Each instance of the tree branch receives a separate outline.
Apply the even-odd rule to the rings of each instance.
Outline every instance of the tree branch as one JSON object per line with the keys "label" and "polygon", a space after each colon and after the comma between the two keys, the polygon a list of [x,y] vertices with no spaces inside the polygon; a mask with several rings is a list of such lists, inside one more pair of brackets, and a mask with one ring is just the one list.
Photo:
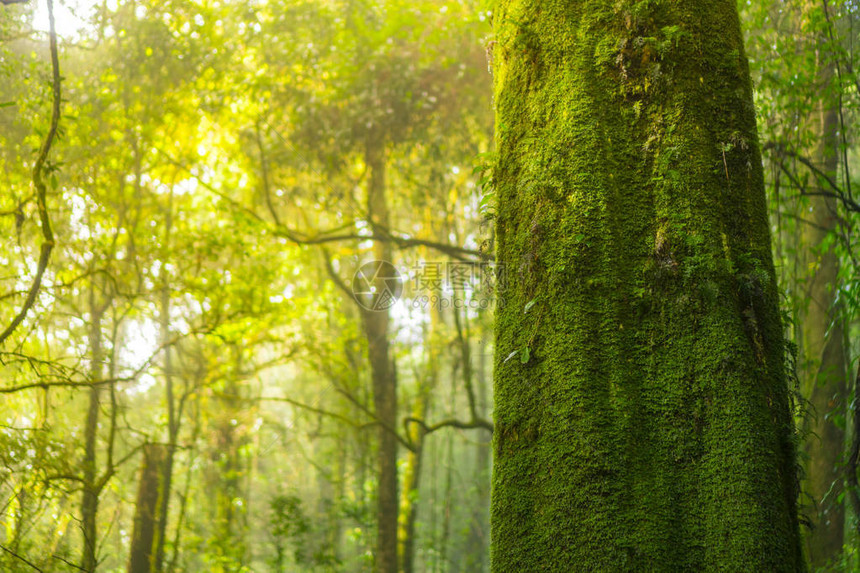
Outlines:
{"label": "tree branch", "polygon": [[324,232],[313,236],[308,236],[281,225],[274,228],[275,235],[286,239],[297,244],[306,245],[319,245],[333,242],[354,241],[366,241],[389,242],[401,249],[415,248],[421,246],[433,249],[449,256],[454,259],[464,262],[474,262],[476,258],[483,260],[492,260],[493,254],[435,241],[400,236],[376,224],[375,227],[381,232],[368,235],[363,235],[356,233],[347,233],[335,235],[330,235]]}
{"label": "tree branch", "polygon": [[486,420],[481,419],[477,419],[466,422],[454,419],[447,419],[428,426],[425,421],[414,417],[408,417],[404,419],[404,426],[408,428],[408,425],[412,423],[417,424],[422,428],[424,434],[429,434],[446,427],[451,427],[459,429],[485,429],[491,433],[495,430],[492,423]]}
{"label": "tree branch", "polygon": [[[30,289],[22,307],[9,325],[0,335],[1,346],[17,328],[35,303],[55,242],[47,207],[47,191],[44,179],[47,168],[46,163],[58,130],[61,102],[61,83],[57,39],[53,9],[53,0],[47,0],[49,23],[49,39],[52,68],[52,111],[50,127],[37,156],[32,173],[32,179],[36,192],[36,197],[43,239],[37,270]],[[2,0],[6,4],[11,0]]]}
{"label": "tree branch", "polygon": [[[25,558],[19,555],[10,549],[0,544],[0,549],[1,549],[20,561],[24,563],[36,571],[43,572],[43,570]],[[1,1],[6,2],[6,0],[0,0]]]}
{"label": "tree branch", "polygon": [[[792,181],[796,185],[801,189],[801,194],[809,196],[822,196],[834,198],[841,202],[848,211],[853,212],[860,213],[860,203],[852,199],[837,183],[833,178],[819,168],[810,160],[806,157],[788,149],[781,144],[771,142],[762,147],[764,151],[774,150],[778,156],[776,160],[780,168]],[[822,189],[818,191],[810,191],[800,184],[800,183],[787,168],[782,160],[783,156],[794,158],[805,166],[818,178],[823,179],[833,191],[829,191]]]}

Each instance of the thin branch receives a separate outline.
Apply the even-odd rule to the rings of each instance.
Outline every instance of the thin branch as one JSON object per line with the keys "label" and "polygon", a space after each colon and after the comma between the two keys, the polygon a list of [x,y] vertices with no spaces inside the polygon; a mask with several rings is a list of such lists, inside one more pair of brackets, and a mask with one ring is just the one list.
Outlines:
{"label": "thin branch", "polygon": [[[853,200],[853,196],[849,174],[850,171],[848,161],[848,145],[844,119],[843,106],[842,72],[839,58],[835,62],[838,84],[840,88],[838,95],[839,102],[838,111],[838,115],[840,126],[840,137],[842,141],[842,155],[841,159],[844,167],[844,177],[848,198]],[[822,0],[823,10],[827,26],[828,35],[832,46],[837,46],[829,11],[827,0]],[[855,88],[860,89],[860,83],[858,83],[856,74],[854,74],[850,58],[845,62],[848,73],[853,77]]]}
{"label": "thin branch", "polygon": [[[47,191],[44,178],[47,168],[46,163],[57,133],[61,109],[61,83],[57,39],[53,9],[53,0],[47,0],[49,24],[49,39],[52,68],[52,111],[50,127],[39,152],[32,173],[32,179],[35,189],[43,240],[36,274],[24,304],[7,328],[0,335],[1,346],[17,328],[35,303],[55,242],[47,206]],[[5,4],[11,0],[2,0]]]}
{"label": "thin branch", "polygon": [[[155,359],[164,349],[172,347],[190,336],[211,334],[217,329],[219,325],[211,325],[205,328],[194,329],[185,334],[179,334],[157,346],[143,364],[127,376],[106,378],[102,380],[81,382],[68,379],[56,381],[41,381],[0,388],[0,394],[6,394],[35,388],[44,389],[51,387],[92,387],[124,382],[131,382],[137,380],[152,364]],[[4,354],[13,354],[11,353],[0,353],[0,357]]]}
{"label": "thin branch", "polygon": [[[776,160],[781,170],[788,175],[792,182],[800,188],[803,195],[816,196],[824,196],[838,199],[848,211],[856,212],[860,213],[860,203],[854,200],[847,194],[843,190],[833,178],[816,166],[808,158],[786,148],[783,145],[775,143],[768,143],[762,149],[767,150],[774,149],[778,155]],[[805,166],[817,177],[824,180],[833,191],[820,190],[815,192],[806,190],[806,189],[787,168],[782,160],[782,156],[790,157],[797,160]]]}
{"label": "thin branch", "polygon": [[475,258],[482,260],[492,260],[492,254],[454,245],[428,240],[401,236],[378,225],[374,226],[381,232],[368,235],[363,235],[356,233],[347,233],[336,235],[329,235],[324,232],[313,236],[308,236],[281,225],[276,227],[273,231],[275,235],[300,245],[319,245],[333,242],[360,241],[389,242],[401,249],[413,248],[423,246],[433,249],[449,256],[454,259],[464,262],[474,262]]}
{"label": "thin branch", "polygon": [[127,379],[108,379],[99,381],[87,382],[77,382],[69,380],[65,381],[49,382],[42,381],[18,385],[4,388],[0,388],[0,394],[8,394],[30,389],[46,389],[52,387],[82,387],[91,388],[95,386],[99,386],[113,383],[119,381],[124,381]]}
{"label": "thin branch", "polygon": [[242,398],[238,396],[234,396],[221,393],[215,395],[235,400],[258,401],[283,402],[304,410],[321,415],[333,418],[354,428],[358,428],[361,426],[345,416],[308,404],[286,397],[280,397],[262,396],[255,398]]}
{"label": "thin branch", "polygon": [[[272,231],[274,235],[299,245],[320,245],[334,242],[357,241],[368,241],[390,242],[402,249],[424,246],[438,251],[460,261],[472,263],[476,257],[482,260],[492,260],[492,254],[462,247],[433,241],[402,236],[377,224],[380,234],[364,235],[356,233],[331,234],[331,231],[324,231],[311,235],[289,228],[281,223],[271,203],[268,166],[264,166],[264,192],[270,213],[274,220],[270,223],[255,211],[203,181],[193,173],[191,169],[164,151],[156,148],[157,152],[175,166],[187,172],[194,177],[198,184],[252,218],[260,222],[272,224]],[[263,151],[260,146],[261,157]],[[261,141],[258,145],[263,146]]]}
{"label": "thin branch", "polygon": [[[322,249],[326,270],[330,278],[339,289],[346,294],[348,298],[355,300],[355,294],[340,277],[332,266],[330,254],[329,254],[328,250],[323,247]],[[359,304],[359,309],[363,311],[364,310]]]}
{"label": "thin branch", "polygon": [[[391,432],[402,445],[411,451],[414,451],[414,445],[408,440],[399,435],[394,429],[387,426],[376,419],[364,424],[359,424],[342,415],[291,399],[284,397],[272,397],[266,396],[254,398],[241,398],[237,396],[232,396],[224,394],[219,395],[233,399],[238,399],[248,401],[271,401],[287,403],[301,409],[324,416],[327,416],[360,430],[379,425]],[[374,414],[363,408],[359,408],[375,418]],[[342,390],[335,389],[341,393],[345,394]],[[349,400],[355,404],[355,400]]]}
{"label": "thin branch", "polygon": [[[0,549],[1,549],[20,561],[31,567],[33,570],[38,571],[44,573],[43,570],[25,558],[19,555],[10,549],[0,544]],[[1,0],[5,3],[5,0]]]}
{"label": "thin branch", "polygon": [[451,427],[459,429],[484,429],[492,433],[494,429],[493,424],[486,420],[478,419],[467,422],[454,419],[448,419],[429,425],[423,420],[413,417],[408,417],[403,420],[406,428],[410,423],[418,424],[422,429],[425,434],[429,434],[446,427]]}
{"label": "thin branch", "polygon": [[83,571],[87,571],[84,568],[66,559],[61,556],[56,554],[52,554],[51,557],[60,561],[78,570]]}
{"label": "thin branch", "polygon": [[472,423],[488,429],[492,432],[492,423],[482,420],[477,411],[477,405],[472,380],[471,353],[469,344],[468,321],[467,323],[465,336],[461,324],[460,313],[456,307],[453,310],[458,340],[460,345],[462,354],[464,383],[467,393],[470,414]]}
{"label": "thin branch", "polygon": [[363,413],[372,419],[368,422],[357,427],[362,429],[378,425],[390,433],[408,450],[413,451],[415,447],[407,437],[403,437],[395,428],[381,421],[376,414],[358,400],[347,390],[335,385],[335,391],[345,397],[348,401],[354,405]]}
{"label": "thin branch", "polygon": [[261,173],[263,192],[267,207],[274,222],[277,227],[281,227],[281,222],[272,201],[268,162],[266,155],[259,120],[255,125],[255,136],[260,158],[261,169]]}

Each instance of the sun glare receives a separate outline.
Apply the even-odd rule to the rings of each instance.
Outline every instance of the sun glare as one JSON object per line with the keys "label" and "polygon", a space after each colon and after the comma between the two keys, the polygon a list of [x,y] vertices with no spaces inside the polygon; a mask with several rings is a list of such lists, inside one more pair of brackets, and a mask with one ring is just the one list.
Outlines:
{"label": "sun glare", "polygon": [[[67,39],[75,39],[89,26],[89,20],[96,4],[95,0],[55,0],[53,6],[57,36]],[[35,8],[33,18],[33,28],[46,34],[49,30],[49,22],[47,4],[47,0],[35,0]]]}

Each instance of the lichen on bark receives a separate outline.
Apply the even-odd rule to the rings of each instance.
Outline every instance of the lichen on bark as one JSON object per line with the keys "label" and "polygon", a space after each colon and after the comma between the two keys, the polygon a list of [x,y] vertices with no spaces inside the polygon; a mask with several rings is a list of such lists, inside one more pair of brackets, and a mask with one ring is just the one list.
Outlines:
{"label": "lichen on bark", "polygon": [[505,275],[497,315],[492,545],[493,571],[803,571],[797,519],[795,437],[783,362],[783,345],[749,75],[733,1],[501,0],[494,13],[494,71],[498,160],[493,176],[497,197],[498,260]]}

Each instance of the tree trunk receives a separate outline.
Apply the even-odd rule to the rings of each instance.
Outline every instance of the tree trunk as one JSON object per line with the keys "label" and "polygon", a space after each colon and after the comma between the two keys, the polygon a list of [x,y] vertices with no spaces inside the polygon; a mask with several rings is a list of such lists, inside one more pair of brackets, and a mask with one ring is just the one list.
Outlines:
{"label": "tree trunk", "polygon": [[749,74],[734,2],[663,3],[539,0],[501,0],[494,15],[498,163],[496,167],[499,294],[496,330],[494,458],[491,563],[493,571],[801,571],[805,568],[798,527],[795,435],[783,361],[783,341]]}
{"label": "tree trunk", "polygon": [[[173,464],[180,422],[177,412],[173,381],[172,349],[170,343],[170,296],[169,271],[163,267],[163,281],[160,292],[159,322],[161,339],[163,346],[163,371],[165,383],[165,399],[167,412],[168,444],[161,466],[161,486],[158,491],[157,514],[157,524],[155,546],[154,573],[164,572],[166,538],[172,482]],[[170,248],[172,229],[173,191],[171,187],[165,218],[165,231],[164,242],[165,248]]]}
{"label": "tree trunk", "polygon": [[143,451],[143,460],[140,477],[133,527],[133,531],[128,568],[128,573],[152,573],[158,570],[158,565],[155,559],[156,553],[156,534],[158,523],[158,502],[161,495],[161,472],[167,451],[165,447],[157,444],[145,444]]}
{"label": "tree trunk", "polygon": [[101,385],[104,360],[101,333],[102,311],[97,309],[91,293],[90,308],[91,320],[89,336],[90,358],[90,381],[93,385],[89,389],[87,414],[84,432],[84,450],[81,513],[81,524],[83,537],[82,558],[80,568],[88,573],[93,573],[97,567],[97,520],[100,491],[101,487],[98,482],[96,454],[100,408]]}
{"label": "tree trunk", "polygon": [[[402,510],[400,515],[401,529],[401,545],[400,560],[402,573],[414,573],[414,565],[416,526],[419,502],[418,497],[424,449],[424,442],[423,429],[413,425],[411,438],[415,449],[409,453],[404,478]],[[414,415],[423,419],[426,408],[427,396],[422,395],[418,397],[419,403],[414,410]]]}
{"label": "tree trunk", "polygon": [[[838,425],[837,416],[845,420],[848,377],[843,325],[836,304],[839,264],[834,241],[826,242],[827,236],[835,232],[837,223],[836,198],[812,195],[808,199],[811,210],[803,216],[809,222],[802,226],[802,268],[805,275],[801,281],[800,341],[802,394],[809,400],[810,411],[805,428],[807,436],[804,446],[807,457],[803,499],[810,499],[812,505],[803,512],[811,518],[813,526],[807,537],[808,556],[813,569],[838,559],[842,551],[844,522],[844,506],[839,499],[844,489],[841,467],[844,449],[844,426]],[[819,169],[835,179],[838,162],[838,115],[834,107],[824,104],[811,119],[817,145],[812,153],[812,160]],[[824,65],[818,75],[824,87],[832,81],[832,65]],[[813,185],[815,190],[826,189],[827,183],[819,181]],[[817,181],[812,175],[809,181]]]}
{"label": "tree trunk", "polygon": [[[466,553],[466,570],[475,573],[483,573],[486,568],[486,556],[488,536],[489,500],[489,489],[490,447],[489,440],[490,434],[482,432],[477,435],[474,447],[475,467],[473,475],[473,480],[475,485],[474,508],[470,522]],[[485,354],[482,349],[477,354],[476,385],[478,415],[483,419],[487,414],[487,387],[485,368]]]}
{"label": "tree trunk", "polygon": [[[415,449],[409,453],[403,481],[404,481],[400,517],[400,573],[411,573],[415,572],[416,529],[419,506],[419,492],[423,467],[425,440],[425,429],[417,424],[409,425],[410,437]],[[419,382],[417,394],[413,408],[412,415],[415,419],[426,420],[431,401],[439,379],[439,367],[442,357],[440,351],[444,342],[438,338],[444,324],[441,309],[431,309],[428,328],[424,333],[423,338],[426,342],[426,376]],[[441,296],[441,289],[434,288],[433,293],[437,296]]]}
{"label": "tree trunk", "polygon": [[[362,324],[367,341],[374,398],[375,414],[379,423],[378,440],[377,538],[374,570],[380,573],[397,573],[397,535],[398,513],[397,438],[392,432],[397,426],[397,386],[394,365],[390,355],[388,336],[389,316],[387,310],[362,310]],[[384,139],[371,137],[367,143],[365,158],[370,174],[368,190],[368,211],[372,225],[379,225],[386,231],[389,225],[388,209],[385,194],[385,148]],[[390,247],[384,242],[375,242],[374,255],[378,261],[391,261]],[[384,290],[384,285],[378,282],[376,292],[380,295]]]}

